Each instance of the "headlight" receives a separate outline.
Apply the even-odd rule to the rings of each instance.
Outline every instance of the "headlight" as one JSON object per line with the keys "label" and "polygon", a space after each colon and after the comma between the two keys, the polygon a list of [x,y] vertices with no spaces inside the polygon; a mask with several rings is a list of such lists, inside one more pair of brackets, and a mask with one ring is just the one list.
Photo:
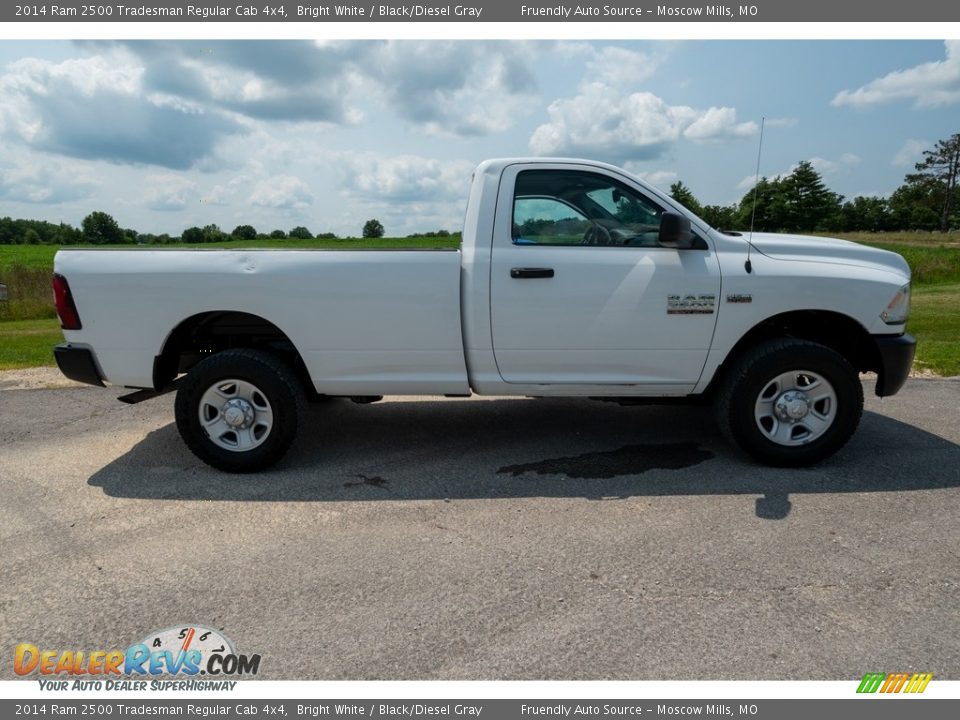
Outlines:
{"label": "headlight", "polygon": [[886,308],[880,315],[881,319],[887,324],[892,325],[897,325],[905,323],[909,315],[910,301],[910,285],[908,284],[901,287],[890,301]]}

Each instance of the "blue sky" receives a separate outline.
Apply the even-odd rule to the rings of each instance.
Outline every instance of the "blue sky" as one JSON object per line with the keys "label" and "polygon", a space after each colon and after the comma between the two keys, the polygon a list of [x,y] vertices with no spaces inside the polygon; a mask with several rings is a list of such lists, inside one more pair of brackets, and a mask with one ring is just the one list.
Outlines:
{"label": "blue sky", "polygon": [[927,41],[408,41],[84,41],[4,41],[0,50],[0,215],[78,223],[92,209],[108,211],[125,227],[178,234],[188,226],[215,223],[227,230],[246,222],[263,231],[306,225],[311,231],[358,235],[366,218],[378,217],[392,236],[439,228],[459,229],[472,166],[488,157],[539,155],[582,156],[620,164],[662,187],[682,179],[702,202],[723,205],[738,200],[752,183],[761,118],[766,117],[761,174],[787,173],[799,160],[812,160],[831,189],[847,197],[891,193],[928,146],[960,130],[960,43]]}

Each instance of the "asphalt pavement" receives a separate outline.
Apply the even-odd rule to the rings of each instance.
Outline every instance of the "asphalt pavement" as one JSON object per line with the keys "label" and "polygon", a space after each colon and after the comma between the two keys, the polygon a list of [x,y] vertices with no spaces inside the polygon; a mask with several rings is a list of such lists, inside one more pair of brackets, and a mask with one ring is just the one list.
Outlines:
{"label": "asphalt pavement", "polygon": [[129,407],[115,401],[121,390],[80,387],[22,389],[11,373],[0,374],[0,679],[13,678],[13,646],[27,642],[54,649],[122,649],[154,630],[194,622],[222,630],[241,653],[261,653],[260,679],[858,679],[868,672],[932,672],[939,679],[960,679],[960,380],[912,379],[897,397],[878,400],[868,382],[866,411],[859,432],[841,453],[814,469],[778,470],[757,466],[723,443],[706,407],[624,407],[586,400],[396,398],[363,407],[342,399],[314,404],[295,447],[275,470],[252,476],[224,475],[198,462],[181,443],[174,424],[172,395]]}

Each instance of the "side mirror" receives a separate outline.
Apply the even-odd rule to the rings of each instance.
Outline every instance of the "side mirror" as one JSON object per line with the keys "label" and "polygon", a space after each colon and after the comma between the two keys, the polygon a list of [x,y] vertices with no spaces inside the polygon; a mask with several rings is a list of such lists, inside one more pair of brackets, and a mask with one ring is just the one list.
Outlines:
{"label": "side mirror", "polygon": [[690,220],[686,217],[673,212],[664,212],[661,217],[658,241],[659,246],[681,249],[690,249],[693,245],[694,238],[691,228]]}

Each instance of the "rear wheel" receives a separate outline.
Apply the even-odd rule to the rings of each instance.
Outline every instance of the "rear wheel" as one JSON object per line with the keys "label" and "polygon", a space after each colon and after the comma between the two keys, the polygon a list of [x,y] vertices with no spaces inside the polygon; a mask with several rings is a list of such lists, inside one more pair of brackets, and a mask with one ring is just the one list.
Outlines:
{"label": "rear wheel", "polygon": [[719,428],[734,444],[759,461],[776,466],[802,466],[816,463],[832,455],[850,439],[857,427],[862,413],[863,393],[857,370],[841,355],[828,347],[809,341],[785,339],[761,343],[741,356],[729,371],[721,388],[716,407]]}
{"label": "rear wheel", "polygon": [[235,349],[218,353],[197,364],[182,382],[177,394],[175,407],[178,430],[187,445],[196,456],[213,467],[229,472],[241,473],[262,470],[279,460],[286,452],[295,438],[301,419],[305,401],[302,387],[290,367],[274,356],[264,352],[250,349]]}

